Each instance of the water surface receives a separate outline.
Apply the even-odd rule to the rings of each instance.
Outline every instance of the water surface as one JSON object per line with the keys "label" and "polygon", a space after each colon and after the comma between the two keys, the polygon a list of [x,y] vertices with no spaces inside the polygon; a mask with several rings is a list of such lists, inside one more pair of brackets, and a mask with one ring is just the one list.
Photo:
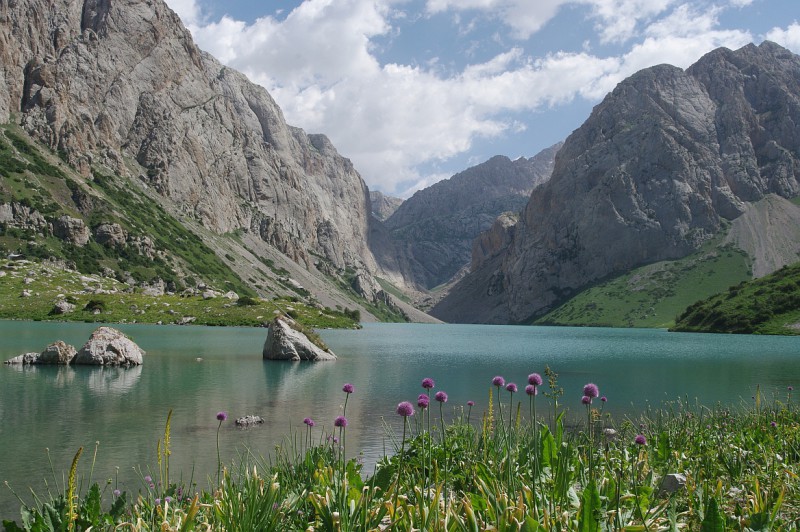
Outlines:
{"label": "water surface", "polygon": [[[156,444],[162,436],[167,413],[172,408],[172,471],[192,474],[202,487],[216,471],[216,412],[224,410],[233,418],[247,414],[261,415],[266,425],[248,430],[237,430],[230,419],[221,428],[222,459],[229,462],[245,449],[266,455],[292,431],[303,431],[302,418],[309,416],[317,420],[316,438],[329,431],[344,402],[343,383],[354,383],[355,391],[347,404],[347,450],[352,456],[362,452],[368,465],[391,446],[384,425],[401,426],[393,408],[402,400],[415,401],[423,377],[432,377],[449,396],[446,412],[454,416],[468,399],[476,402],[474,418],[486,407],[492,376],[500,375],[524,388],[528,373],[553,367],[565,392],[562,402],[577,411],[583,384],[594,381],[608,400],[606,408],[619,416],[683,397],[709,405],[748,402],[758,384],[765,393],[784,397],[787,385],[800,386],[800,338],[680,334],[658,330],[406,324],[367,324],[361,331],[335,330],[320,332],[339,357],[337,362],[312,364],[263,362],[260,354],[266,334],[265,329],[128,325],[119,327],[147,351],[144,366],[132,369],[0,366],[0,481],[6,480],[28,500],[28,485],[43,494],[45,480],[54,484],[44,448],[49,448],[59,483],[78,447],[85,447],[80,470],[88,476],[95,442],[100,442],[93,474],[96,481],[119,477],[120,489],[136,492],[142,486],[132,468],[156,470]],[[0,359],[40,350],[59,338],[79,348],[97,325],[0,321]],[[18,504],[8,490],[0,485],[0,518],[18,518]]]}

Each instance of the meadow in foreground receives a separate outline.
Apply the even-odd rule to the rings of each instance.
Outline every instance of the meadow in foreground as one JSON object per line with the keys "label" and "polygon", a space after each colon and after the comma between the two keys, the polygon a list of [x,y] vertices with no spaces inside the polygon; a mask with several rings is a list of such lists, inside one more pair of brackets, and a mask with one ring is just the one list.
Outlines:
{"label": "meadow in foreground", "polygon": [[[433,379],[424,378],[418,399],[399,403],[395,412],[402,420],[402,432],[385,427],[396,451],[380,460],[373,473],[363,471],[358,458],[347,458],[347,404],[355,390],[353,384],[344,385],[345,401],[331,432],[321,431],[310,417],[303,420],[305,430],[266,459],[247,454],[231,466],[218,457],[218,472],[205,489],[173,483],[170,474],[170,418],[158,447],[158,478],[143,476],[139,493],[119,493],[112,480],[104,487],[77,479],[77,467],[81,452],[76,454],[66,485],[48,500],[23,503],[21,523],[2,521],[6,530],[230,530],[253,531],[323,530],[532,531],[723,531],[800,530],[800,411],[793,405],[791,386],[784,396],[765,400],[759,390],[748,404],[737,409],[704,407],[680,400],[619,423],[603,412],[607,400],[592,382],[565,398],[553,372],[546,370],[544,379],[534,372],[523,391],[500,376],[492,378],[486,406],[479,410],[472,401],[453,410],[445,391],[436,389]],[[566,417],[563,404],[584,415]],[[218,429],[228,416],[218,413]]]}

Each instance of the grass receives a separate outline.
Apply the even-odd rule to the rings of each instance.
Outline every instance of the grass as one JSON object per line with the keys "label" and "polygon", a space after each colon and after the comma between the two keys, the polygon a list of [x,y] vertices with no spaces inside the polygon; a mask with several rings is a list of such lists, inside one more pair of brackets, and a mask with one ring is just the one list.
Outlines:
{"label": "grass", "polygon": [[[199,325],[226,326],[261,326],[278,314],[289,314],[307,328],[352,328],[358,326],[351,316],[334,309],[320,309],[307,305],[294,296],[270,300],[264,300],[249,296],[242,297],[239,302],[222,297],[206,299],[198,295],[167,294],[162,296],[145,295],[114,279],[95,275],[86,276],[55,263],[23,261],[10,261],[2,259],[0,263],[0,272],[5,274],[0,282],[0,319],[53,320],[116,323],[179,323],[186,318],[194,318],[191,323]],[[52,315],[55,302],[65,300],[75,305],[75,311],[68,314]],[[26,297],[22,296],[24,290],[31,294]]]}
{"label": "grass", "polygon": [[[55,529],[60,530],[213,530],[440,531],[652,531],[696,530],[711,531],[800,530],[800,411],[792,401],[791,391],[767,401],[758,391],[751,402],[736,409],[719,406],[713,408],[677,401],[618,422],[602,411],[606,401],[598,401],[587,384],[587,406],[574,401],[584,420],[568,428],[557,375],[547,368],[548,384],[537,386],[540,395],[514,394],[501,386],[489,389],[489,401],[479,420],[459,407],[450,423],[443,420],[443,405],[420,408],[410,417],[403,417],[403,439],[387,429],[396,449],[380,460],[373,475],[364,472],[358,460],[346,457],[345,426],[325,434],[307,423],[305,437],[292,436],[266,460],[248,455],[236,465],[222,468],[219,480],[209,479],[209,489],[199,490],[196,485],[169,482],[169,420],[158,446],[158,479],[143,477],[138,493],[119,493],[110,479],[103,490],[96,484],[75,481],[76,455],[67,486],[60,486],[54,473],[55,495],[23,504],[21,524],[4,520],[6,531]],[[215,428],[220,417],[207,421]],[[83,492],[75,486],[92,486]]]}
{"label": "grass", "polygon": [[762,278],[730,286],[723,292],[696,303],[685,310],[678,318],[673,330],[696,332],[715,332],[757,334],[800,334],[800,287],[800,263],[796,263]]}
{"label": "grass", "polygon": [[584,290],[564,304],[539,319],[534,323],[553,325],[667,328],[674,325],[676,316],[693,303],[722,291],[732,285],[752,278],[749,259],[744,252],[732,246],[719,247],[707,246],[703,250],[688,257],[675,261],[664,261],[639,268],[614,279]]}

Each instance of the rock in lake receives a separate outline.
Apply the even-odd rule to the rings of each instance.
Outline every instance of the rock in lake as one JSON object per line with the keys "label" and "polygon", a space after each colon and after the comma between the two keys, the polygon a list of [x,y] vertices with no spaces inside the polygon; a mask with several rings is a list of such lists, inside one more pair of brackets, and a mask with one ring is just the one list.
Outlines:
{"label": "rock in lake", "polygon": [[283,316],[278,316],[269,324],[267,337],[263,350],[263,360],[275,360],[298,361],[304,360],[313,361],[322,361],[335,360],[336,356],[329,350],[322,349],[316,345],[302,332],[297,330],[295,321]]}
{"label": "rock in lake", "polygon": [[75,347],[60,340],[47,346],[38,356],[38,364],[44,364],[67,365],[73,360],[77,353]]}
{"label": "rock in lake", "polygon": [[39,357],[39,353],[27,353],[12,358],[5,361],[4,363],[8,365],[28,365],[37,364]]}
{"label": "rock in lake", "polygon": [[93,332],[89,340],[78,352],[73,360],[73,364],[115,366],[133,366],[142,364],[145,353],[142,349],[120,331],[110,327],[101,327]]}
{"label": "rock in lake", "polygon": [[255,425],[264,424],[264,419],[259,416],[255,415],[246,415],[235,420],[235,425],[242,427],[247,427]]}
{"label": "rock in lake", "polygon": [[58,341],[49,345],[40,353],[26,353],[5,361],[5,364],[13,365],[17,364],[26,365],[69,365],[76,354],[76,349],[72,346],[62,341]]}

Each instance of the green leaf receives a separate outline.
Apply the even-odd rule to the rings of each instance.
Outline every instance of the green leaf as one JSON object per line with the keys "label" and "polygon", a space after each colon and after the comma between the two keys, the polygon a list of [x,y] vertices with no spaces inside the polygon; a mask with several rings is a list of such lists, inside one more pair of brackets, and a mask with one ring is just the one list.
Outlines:
{"label": "green leaf", "polygon": [[582,532],[596,532],[600,526],[601,505],[600,496],[595,481],[592,479],[583,491],[579,513],[578,531]]}
{"label": "green leaf", "polygon": [[98,484],[94,483],[90,489],[84,500],[84,502],[80,509],[80,519],[84,525],[93,526],[97,526],[99,523],[99,518],[101,514],[101,499],[100,490]]}
{"label": "green leaf", "polygon": [[541,445],[542,449],[540,459],[540,461],[543,467],[551,467],[556,462],[558,453],[555,440],[551,432],[545,426],[542,430]]}
{"label": "green leaf", "polygon": [[705,516],[701,524],[701,532],[725,532],[724,518],[721,514],[715,497],[711,497],[708,502],[705,513]]}
{"label": "green leaf", "polygon": [[124,513],[126,509],[126,493],[122,493],[119,497],[116,498],[110,510],[110,515],[114,521],[116,521],[121,518]]}
{"label": "green leaf", "polygon": [[535,532],[543,529],[539,522],[532,517],[531,516],[527,516],[520,531],[521,532]]}
{"label": "green leaf", "polygon": [[661,432],[658,437],[657,456],[657,460],[660,462],[668,462],[670,455],[670,451],[669,438],[667,432]]}
{"label": "green leaf", "polygon": [[393,463],[382,464],[373,478],[374,484],[376,487],[380,488],[382,492],[386,492],[391,484],[396,474],[396,469]]}
{"label": "green leaf", "polygon": [[25,532],[25,530],[21,528],[17,525],[15,521],[13,521],[3,520],[3,526],[6,532]]}

